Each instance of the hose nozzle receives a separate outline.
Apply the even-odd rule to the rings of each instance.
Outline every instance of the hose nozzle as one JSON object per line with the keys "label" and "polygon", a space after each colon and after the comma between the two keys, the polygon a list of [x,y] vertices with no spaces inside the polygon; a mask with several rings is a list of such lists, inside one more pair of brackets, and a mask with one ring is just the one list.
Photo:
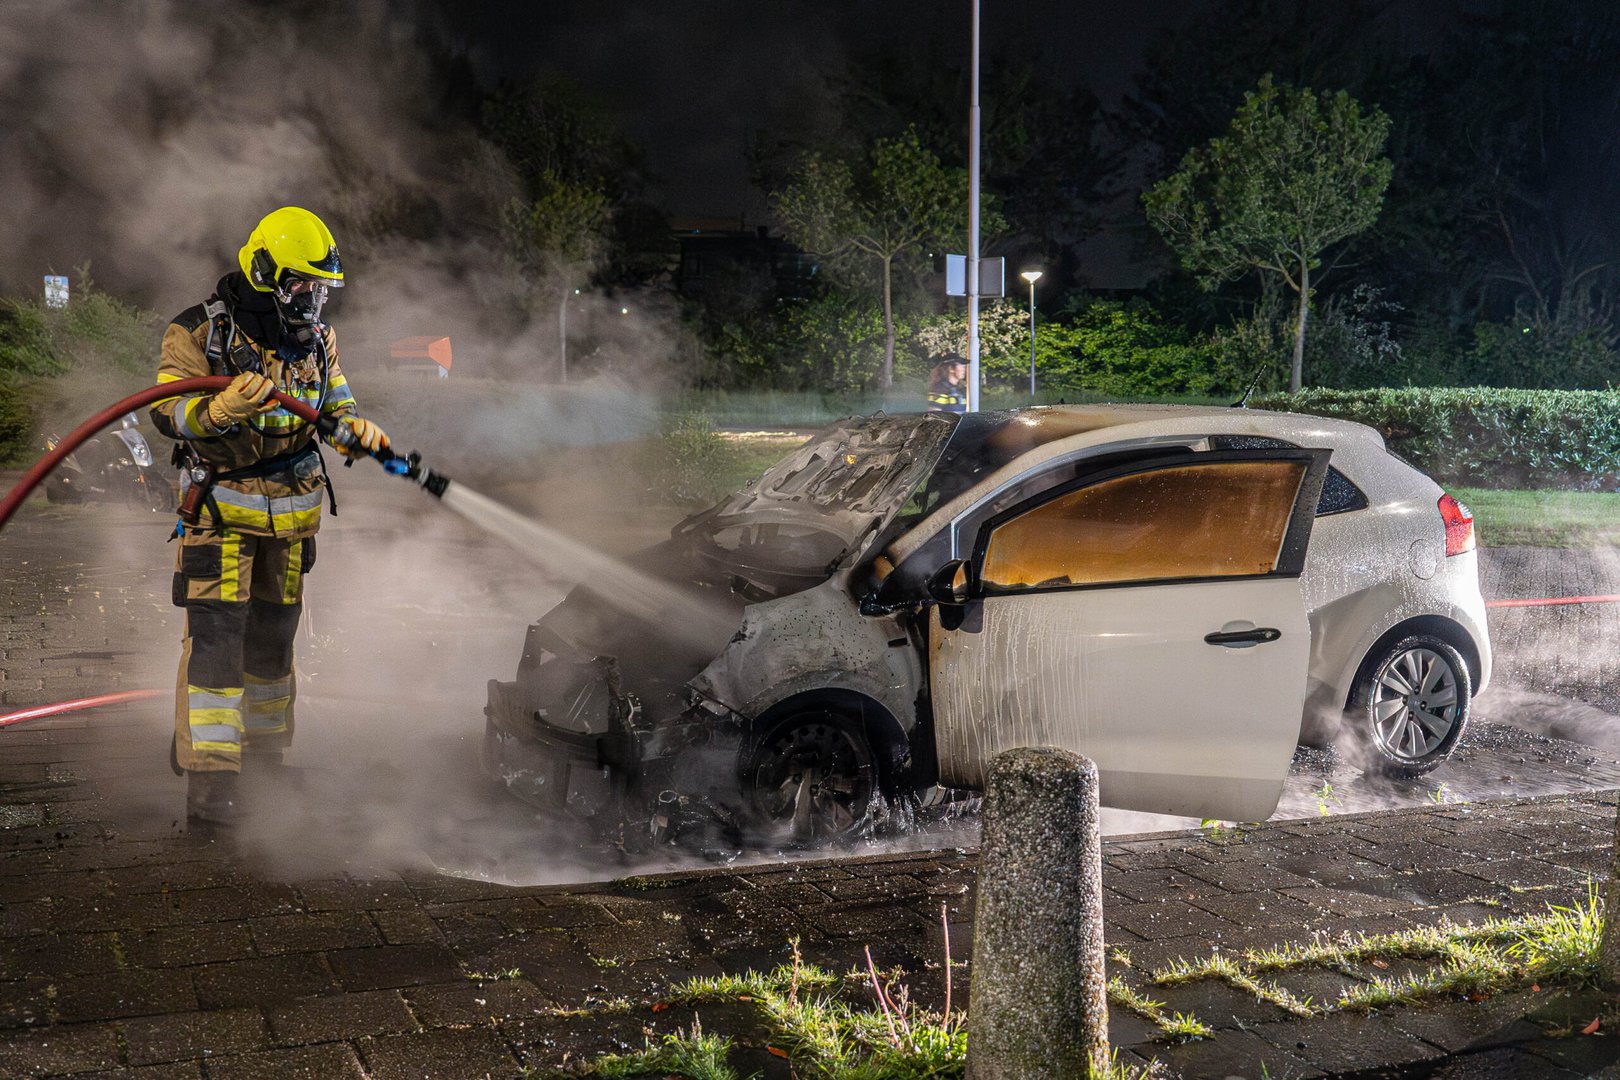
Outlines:
{"label": "hose nozzle", "polygon": [[449,483],[449,478],[423,466],[419,452],[413,451],[404,457],[392,456],[382,461],[383,468],[390,474],[402,476],[415,481],[423,488],[436,497],[441,497]]}

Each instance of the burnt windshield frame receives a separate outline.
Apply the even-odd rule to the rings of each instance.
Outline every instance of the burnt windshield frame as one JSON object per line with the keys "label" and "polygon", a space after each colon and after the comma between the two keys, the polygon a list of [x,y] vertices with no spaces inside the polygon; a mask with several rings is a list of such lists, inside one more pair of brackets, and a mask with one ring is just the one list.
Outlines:
{"label": "burnt windshield frame", "polygon": [[1015,414],[1007,411],[963,413],[920,490],[922,497],[919,519],[976,485],[981,480],[1029,451],[1027,447],[994,447],[992,437],[1007,427],[1015,418]]}
{"label": "burnt windshield frame", "polygon": [[[853,425],[866,425],[883,420],[893,422],[910,421],[911,431],[908,441],[921,429],[932,424],[951,423],[960,418],[942,413],[903,414],[888,416],[880,412],[869,416],[847,417],[826,426],[812,434],[805,442],[768,468],[762,475],[744,488],[725,496],[712,506],[688,516],[676,526],[675,533],[680,535],[749,519],[761,498],[793,505],[835,510],[838,504],[818,499],[789,497],[763,485],[764,478],[786,463],[808,446],[825,442],[834,434]],[[913,485],[885,517],[891,518],[915,495],[918,485]],[[919,457],[937,453],[949,440],[952,435],[942,433],[936,444],[924,448]],[[801,486],[813,486],[825,478],[825,465],[822,470],[801,480]],[[922,479],[932,475],[937,459],[927,467]]]}
{"label": "burnt windshield frame", "polygon": [[[819,446],[852,430],[863,433],[879,425],[891,425],[904,433],[899,445],[893,448],[893,459],[874,482],[856,492],[861,499],[893,481],[896,487],[890,498],[859,512],[852,520],[865,522],[855,531],[833,526],[836,520],[852,509],[850,493],[842,490],[839,498],[826,500],[809,495],[785,495],[759,482],[682,521],[672,534],[704,548],[703,557],[719,566],[733,554],[715,541],[716,534],[728,528],[758,523],[760,517],[780,512],[795,513],[794,525],[815,529],[818,517],[830,523],[820,531],[844,541],[842,551],[825,566],[818,564],[813,568],[823,581],[861,551],[876,547],[871,541],[897,527],[897,521],[936,471],[938,461],[962,417],[938,412],[888,415],[880,412],[869,416],[848,417],[822,428],[790,454],[771,466],[766,475],[783,466],[808,447]],[[835,455],[829,455],[820,470],[797,480],[798,489],[819,488],[837,467]],[[902,474],[914,470],[916,475],[899,490]]]}

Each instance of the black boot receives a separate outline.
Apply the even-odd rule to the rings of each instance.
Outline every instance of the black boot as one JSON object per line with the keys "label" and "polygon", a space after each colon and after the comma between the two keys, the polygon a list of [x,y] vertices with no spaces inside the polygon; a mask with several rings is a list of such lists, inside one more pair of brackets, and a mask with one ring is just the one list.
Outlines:
{"label": "black boot", "polygon": [[243,810],[238,773],[227,771],[188,772],[187,809],[188,820],[217,824],[230,825],[239,821]]}

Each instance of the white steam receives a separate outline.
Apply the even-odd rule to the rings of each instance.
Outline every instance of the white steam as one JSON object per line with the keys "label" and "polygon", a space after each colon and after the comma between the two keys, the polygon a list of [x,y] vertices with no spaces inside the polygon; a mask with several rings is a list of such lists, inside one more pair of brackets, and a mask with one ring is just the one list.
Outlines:
{"label": "white steam", "polygon": [[[519,189],[500,157],[437,99],[443,85],[399,2],[203,5],[167,0],[115,5],[76,0],[11,0],[0,8],[0,296],[38,296],[40,275],[90,264],[99,286],[169,316],[208,297],[257,220],[279,205],[306,205],[336,231],[349,282],[329,311],[361,410],[382,420],[401,449],[416,448],[451,475],[529,486],[556,446],[639,438],[655,426],[654,394],[674,353],[671,311],[647,298],[580,295],[568,315],[580,343],[569,364],[578,373],[613,372],[582,386],[557,387],[555,306],[507,260],[496,226],[498,208]],[[492,804],[475,773],[486,679],[512,677],[526,626],[559,598],[568,578],[537,571],[369,462],[335,473],[342,515],[322,530],[298,645],[301,691],[291,765],[303,769],[307,801],[271,794],[246,837],[289,874],[347,865],[413,866],[449,839],[492,850],[533,849],[544,830],[505,800]],[[76,549],[100,567],[144,576],[149,631],[119,677],[122,685],[170,686],[178,657],[180,612],[167,604],[174,548],[162,544],[173,518],[111,514],[89,506],[72,517]],[[168,702],[150,705],[150,749],[130,787],[146,824],[165,829],[181,814],[183,784],[167,774]],[[416,335],[450,336],[456,358],[450,379],[389,372],[388,343]],[[572,520],[599,506],[633,503],[644,485],[627,476],[623,486],[573,490],[542,508],[549,519]],[[49,420],[65,427],[117,395],[93,379]]]}

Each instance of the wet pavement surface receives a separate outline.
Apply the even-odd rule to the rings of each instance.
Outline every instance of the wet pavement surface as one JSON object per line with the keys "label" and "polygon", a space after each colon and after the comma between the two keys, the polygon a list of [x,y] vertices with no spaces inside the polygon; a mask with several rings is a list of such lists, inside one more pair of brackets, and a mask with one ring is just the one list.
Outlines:
{"label": "wet pavement surface", "polygon": [[[510,676],[526,625],[557,593],[494,543],[429,505],[367,513],[402,494],[343,474],[341,515],[323,530],[301,646],[300,731],[286,771],[256,784],[253,823],[227,838],[185,831],[182,781],[167,770],[168,704],[161,699],[0,730],[0,1076],[516,1076],[690,1025],[691,1009],[651,1007],[680,978],[778,965],[797,936],[809,961],[846,971],[870,944],[879,965],[904,967],[915,1000],[940,1004],[943,903],[954,956],[970,954],[976,831],[970,816],[945,816],[920,832],[825,859],[684,854],[630,862],[490,791],[473,768],[485,678]],[[1176,957],[1329,934],[1458,921],[1576,901],[1607,868],[1620,772],[1613,666],[1620,662],[1620,605],[1492,609],[1498,669],[1466,742],[1449,764],[1417,782],[1374,781],[1328,752],[1301,751],[1277,818],[1222,840],[1194,831],[1110,840],[1104,853],[1108,940],[1131,956],[1115,973],[1129,981]],[[1298,1021],[1214,982],[1152,992],[1216,1028],[1214,1039],[1161,1043],[1141,1019],[1115,1009],[1114,1044],[1183,1076],[1587,1076],[1612,1063],[1607,1039],[1577,1035],[1600,1005],[1589,996],[1536,995]],[[130,512],[31,507],[0,535],[0,711],[95,693],[172,684],[180,622],[169,602],[167,523]],[[1610,554],[1503,549],[1481,560],[1487,597],[1620,593],[1620,562]],[[789,1075],[758,1036],[732,1060],[742,1074]],[[704,1006],[704,1027],[738,1033],[760,1028],[749,1009]],[[1165,822],[1116,816],[1111,831],[1140,834]]]}

